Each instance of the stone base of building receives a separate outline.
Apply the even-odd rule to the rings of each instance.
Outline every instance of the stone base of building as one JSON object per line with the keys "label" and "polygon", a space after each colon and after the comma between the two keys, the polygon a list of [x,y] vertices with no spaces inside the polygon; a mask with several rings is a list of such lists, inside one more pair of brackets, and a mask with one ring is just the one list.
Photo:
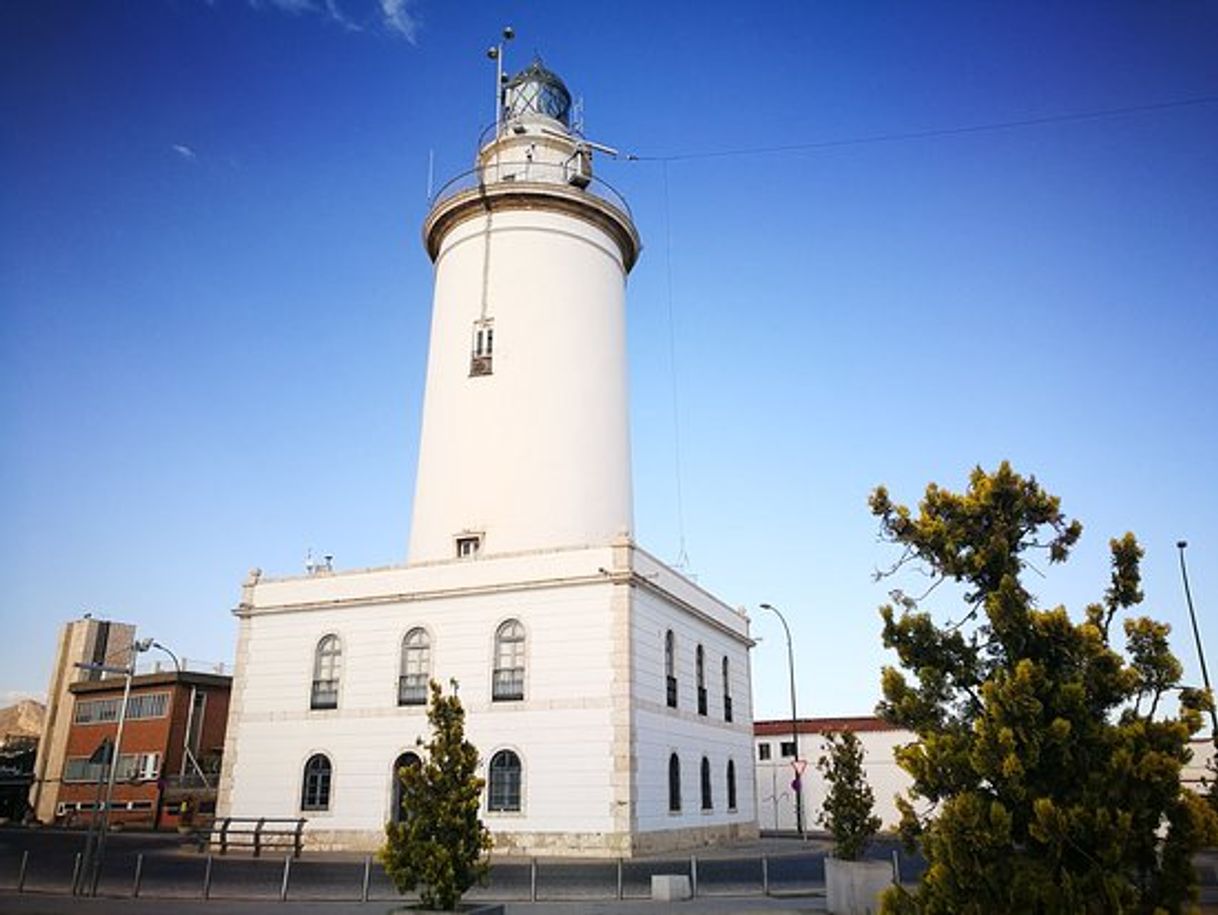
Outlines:
{"label": "stone base of building", "polygon": [[[625,858],[674,851],[680,851],[756,840],[759,836],[758,824],[752,823],[726,824],[631,834],[567,832],[527,833],[495,832],[492,855],[504,857]],[[311,851],[325,851],[374,852],[384,844],[384,831],[343,830],[307,830],[304,835],[304,848]]]}

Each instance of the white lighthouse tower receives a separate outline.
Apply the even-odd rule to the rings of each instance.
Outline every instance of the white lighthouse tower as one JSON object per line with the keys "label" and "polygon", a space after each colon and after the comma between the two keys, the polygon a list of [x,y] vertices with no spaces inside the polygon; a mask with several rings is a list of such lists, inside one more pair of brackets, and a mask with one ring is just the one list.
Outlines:
{"label": "white lighthouse tower", "polygon": [[624,202],[592,179],[592,148],[570,129],[570,92],[557,76],[536,62],[505,84],[501,116],[478,154],[476,169],[443,192],[424,224],[425,245],[435,264],[434,307],[409,557],[411,563],[525,550],[605,544],[632,534],[632,509],[625,339],[625,280],[639,253],[639,238]]}
{"label": "white lighthouse tower", "polygon": [[435,291],[413,520],[407,564],[346,571],[311,565],[304,576],[267,577],[255,569],[242,587],[236,664],[217,816],[304,818],[306,841],[317,848],[370,849],[382,842],[385,822],[400,815],[396,771],[418,757],[418,739],[427,737],[427,682],[456,680],[487,784],[481,812],[501,853],[622,856],[755,836],[748,618],[638,547],[633,534],[625,336],[625,281],[641,246],[625,201],[592,176],[592,148],[570,124],[570,93],[557,76],[536,62],[499,86],[497,119],[479,148],[474,169],[437,193],[423,228],[425,248],[435,265]]}

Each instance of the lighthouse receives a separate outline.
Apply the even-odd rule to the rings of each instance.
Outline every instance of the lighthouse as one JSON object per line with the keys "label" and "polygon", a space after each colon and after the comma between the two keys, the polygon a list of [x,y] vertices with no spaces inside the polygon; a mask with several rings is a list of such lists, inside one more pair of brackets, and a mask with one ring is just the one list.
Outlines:
{"label": "lighthouse", "polygon": [[376,568],[345,570],[310,564],[303,575],[268,575],[253,569],[241,586],[235,671],[216,816],[302,819],[305,843],[314,848],[368,850],[381,844],[385,823],[402,815],[396,772],[420,760],[429,681],[456,682],[486,786],[479,811],[501,854],[617,857],[706,845],[756,836],[748,617],[639,546],[633,530],[626,350],[626,280],[640,253],[640,239],[627,204],[592,171],[595,149],[571,121],[571,93],[559,76],[537,61],[497,84],[496,117],[479,142],[473,168],[439,189],[422,227],[423,250],[435,266],[432,318],[408,561]]}
{"label": "lighthouse", "polygon": [[423,227],[424,244],[435,266],[434,304],[409,553],[411,563],[540,549],[606,544],[633,534],[625,334],[625,284],[641,245],[625,202],[593,176],[593,148],[571,129],[571,94],[559,77],[536,61],[505,84],[499,117],[477,156],[475,168],[442,190]]}

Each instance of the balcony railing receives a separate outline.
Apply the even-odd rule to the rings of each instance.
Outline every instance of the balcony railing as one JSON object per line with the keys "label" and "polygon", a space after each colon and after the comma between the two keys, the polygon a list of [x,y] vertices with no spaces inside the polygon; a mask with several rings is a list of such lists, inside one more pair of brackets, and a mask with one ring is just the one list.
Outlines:
{"label": "balcony railing", "polygon": [[338,689],[339,681],[335,679],[321,679],[313,681],[311,700],[311,709],[336,709],[338,704]]}
{"label": "balcony railing", "polygon": [[424,675],[402,675],[399,679],[398,706],[425,705],[427,701],[428,685],[428,678]]}
{"label": "balcony railing", "polygon": [[524,668],[513,668],[511,669],[497,669],[493,672],[492,699],[496,701],[505,701],[522,700],[524,696]]}
{"label": "balcony railing", "polygon": [[605,181],[582,171],[574,160],[567,163],[525,162],[509,162],[489,163],[458,175],[440,187],[432,197],[433,206],[464,191],[480,186],[505,183],[559,185],[602,200],[632,219],[631,211],[623,195]]}

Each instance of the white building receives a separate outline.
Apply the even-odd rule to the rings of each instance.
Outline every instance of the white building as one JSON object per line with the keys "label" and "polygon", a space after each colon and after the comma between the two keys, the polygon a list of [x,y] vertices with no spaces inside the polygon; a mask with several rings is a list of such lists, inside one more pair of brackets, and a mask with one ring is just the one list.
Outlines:
{"label": "white building", "polygon": [[424,226],[424,243],[436,267],[432,326],[408,564],[337,573],[324,566],[305,576],[271,579],[253,571],[242,589],[236,670],[217,815],[308,818],[307,839],[317,847],[370,848],[382,842],[384,822],[396,815],[395,774],[427,733],[425,702],[427,679],[458,680],[470,737],[483,756],[484,817],[501,852],[622,855],[755,836],[748,618],[634,545],[625,344],[625,280],[639,253],[639,238],[624,201],[592,178],[591,148],[569,125],[570,95],[560,79],[536,63],[504,84],[500,122],[479,151],[475,170],[440,192]]}
{"label": "white building", "polygon": [[797,829],[795,775],[797,768],[804,771],[799,781],[804,829],[809,830],[821,829],[817,822],[829,787],[815,763],[827,753],[825,735],[849,730],[855,733],[863,747],[865,777],[875,796],[875,814],[881,818],[884,830],[894,830],[901,817],[895,803],[895,796],[905,794],[913,779],[895,763],[894,751],[897,746],[913,742],[917,736],[875,717],[799,719],[794,730],[790,719],[755,721],[755,792],[760,829],[768,831],[792,831]]}

